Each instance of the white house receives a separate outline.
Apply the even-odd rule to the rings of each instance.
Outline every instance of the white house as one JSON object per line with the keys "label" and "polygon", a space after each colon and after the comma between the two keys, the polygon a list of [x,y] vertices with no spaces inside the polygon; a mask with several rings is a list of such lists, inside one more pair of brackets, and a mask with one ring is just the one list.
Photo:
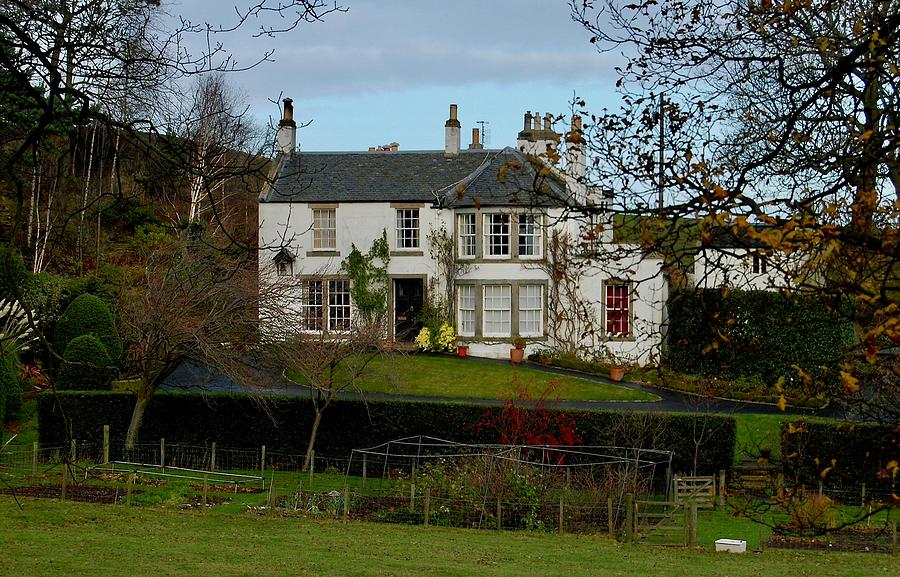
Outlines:
{"label": "white house", "polygon": [[[700,245],[694,261],[694,285],[699,288],[715,288],[726,287],[744,290],[793,290],[799,287],[818,283],[816,271],[810,269],[808,255],[799,251],[787,251],[780,247],[783,230],[771,227],[757,225],[741,227],[722,227],[714,229]],[[775,238],[766,240],[771,233]]]}
{"label": "white house", "polygon": [[[339,333],[355,322],[348,278],[341,275],[340,265],[354,244],[364,252],[385,233],[390,244],[388,307],[391,317],[389,338],[412,341],[418,329],[416,315],[432,291],[447,295],[446,282],[452,284],[452,308],[459,342],[470,345],[470,355],[506,358],[513,338],[524,337],[529,348],[560,347],[590,353],[602,345],[646,362],[660,347],[667,290],[658,258],[641,254],[637,246],[613,245],[611,228],[602,209],[594,213],[592,227],[585,227],[586,219],[570,217],[572,205],[604,206],[584,185],[585,160],[580,143],[580,122],[576,120],[565,140],[553,130],[550,116],[526,114],[515,148],[484,149],[474,128],[472,142],[465,150],[460,145],[461,124],[454,104],[444,127],[444,149],[431,151],[398,151],[398,145],[358,152],[298,152],[291,100],[286,99],[279,132],[274,184],[260,195],[259,219],[260,273],[262,286],[276,275],[291,275],[302,282],[295,306],[303,312],[298,330]],[[452,238],[454,269],[450,279],[431,252],[430,233],[443,230]],[[547,159],[562,141],[565,147],[565,168],[554,167]]]}

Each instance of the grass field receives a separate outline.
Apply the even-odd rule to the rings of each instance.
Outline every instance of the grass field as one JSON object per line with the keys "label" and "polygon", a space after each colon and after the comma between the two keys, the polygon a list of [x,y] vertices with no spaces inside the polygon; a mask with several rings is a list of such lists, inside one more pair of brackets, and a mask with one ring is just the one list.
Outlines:
{"label": "grass field", "polygon": [[639,576],[792,577],[815,576],[870,577],[899,575],[895,557],[875,554],[851,554],[771,550],[739,556],[713,553],[707,543],[702,551],[617,543],[605,537],[521,532],[496,532],[322,521],[248,513],[204,513],[166,509],[92,505],[46,500],[23,500],[23,511],[7,496],[0,496],[0,515],[5,527],[0,533],[0,576],[67,576],[126,575],[137,577],[222,576],[419,576],[423,575],[458,576]]}
{"label": "grass field", "polygon": [[[659,398],[647,392],[570,376],[557,375],[529,368],[479,361],[475,359],[463,359],[447,355],[410,354],[375,359],[367,369],[367,373],[358,383],[359,388],[367,392],[475,399],[504,399],[513,397],[518,387],[525,387],[533,398],[538,397],[551,381],[556,385],[552,395],[565,400],[604,401],[653,401]],[[301,384],[306,381],[299,375],[289,373],[288,377]]]}

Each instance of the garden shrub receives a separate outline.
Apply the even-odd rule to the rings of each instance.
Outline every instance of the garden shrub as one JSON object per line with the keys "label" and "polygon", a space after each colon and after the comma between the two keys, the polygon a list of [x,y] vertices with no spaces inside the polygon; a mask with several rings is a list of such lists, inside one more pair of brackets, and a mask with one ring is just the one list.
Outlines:
{"label": "garden shrub", "polygon": [[870,492],[897,493],[900,476],[896,468],[900,458],[900,430],[897,426],[846,422],[817,422],[802,420],[783,422],[781,426],[782,436],[781,453],[784,457],[784,477],[796,484],[816,488],[820,481],[830,489],[857,492],[864,482]]}
{"label": "garden shrub", "polygon": [[0,424],[14,420],[18,417],[21,408],[22,396],[22,391],[17,369],[17,361],[15,355],[10,355],[5,357],[0,357]]}
{"label": "garden shrub", "polygon": [[[172,442],[207,444],[215,441],[220,446],[243,447],[265,445],[269,451],[299,453],[305,449],[314,415],[310,399],[296,397],[267,399],[265,408],[250,396],[172,392],[159,392],[147,406],[140,437],[154,443],[163,437]],[[318,454],[345,457],[354,449],[371,447],[387,441],[410,436],[425,435],[466,443],[495,443],[499,440],[497,431],[484,428],[479,431],[476,425],[485,420],[486,412],[498,409],[475,404],[402,401],[371,401],[339,400],[326,411],[318,433],[316,448]],[[709,474],[732,467],[735,438],[735,420],[730,417],[701,414],[667,414],[608,411],[569,412],[577,434],[585,445],[613,445],[673,450],[675,472],[691,472],[696,458],[698,472]],[[132,394],[60,392],[57,396],[61,408],[71,417],[72,435],[87,442],[101,442],[103,424],[110,424],[113,438],[124,439],[135,402]],[[48,447],[65,442],[64,422],[52,395],[40,394],[38,400],[40,442]],[[701,442],[695,446],[695,431],[705,431]]]}
{"label": "garden shrub", "polygon": [[95,335],[89,334],[74,338],[65,349],[64,362],[57,381],[57,388],[64,390],[109,390],[112,381],[116,376],[117,372],[103,343]]}
{"label": "garden shrub", "polygon": [[779,293],[768,291],[721,291],[714,288],[674,291],[668,302],[669,326],[664,362],[673,371],[723,378],[758,376],[772,385],[781,378],[800,384],[797,367],[813,377],[813,388],[819,388],[828,370],[842,360],[844,353],[852,343],[853,331],[845,316],[829,312],[828,304],[816,297],[796,295],[789,298]]}
{"label": "garden shrub", "polygon": [[110,359],[114,362],[118,362],[122,354],[122,346],[116,329],[114,320],[109,308],[103,300],[91,294],[82,294],[73,300],[60,318],[55,328],[54,339],[55,346],[58,352],[65,352],[70,342],[77,337],[84,335],[94,335],[102,342]]}

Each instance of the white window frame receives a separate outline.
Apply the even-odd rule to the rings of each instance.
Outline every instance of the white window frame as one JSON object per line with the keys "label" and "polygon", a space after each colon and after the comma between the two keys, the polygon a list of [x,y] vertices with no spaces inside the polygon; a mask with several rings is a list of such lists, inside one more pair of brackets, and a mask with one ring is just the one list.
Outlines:
{"label": "white window frame", "polygon": [[[468,337],[475,337],[477,322],[477,306],[476,285],[457,285],[457,292],[458,310],[457,332],[459,336]],[[472,328],[467,330],[467,326]]]}
{"label": "white window frame", "polygon": [[462,259],[473,258],[477,257],[477,215],[474,213],[462,213],[457,215],[457,235],[458,239],[457,250],[457,256]]}
{"label": "white window frame", "polygon": [[[324,280],[308,279],[300,280],[300,320],[301,330],[307,332],[322,332],[324,325],[325,311],[324,284]],[[317,296],[317,302],[310,297]],[[318,290],[312,290],[315,285]]]}
{"label": "white window frame", "polygon": [[[323,299],[328,301],[326,314],[327,322],[327,329],[329,333],[335,333],[348,332],[352,327],[352,311],[350,291],[350,281],[347,279],[329,279],[327,282],[327,290]],[[340,285],[344,290],[338,290]]]}
{"label": "white window frame", "polygon": [[[486,259],[510,259],[512,255],[512,244],[511,240],[512,219],[510,214],[494,212],[496,213],[485,213],[483,216],[483,257]],[[493,253],[494,247],[501,247],[505,246],[506,253]],[[495,232],[495,226],[499,228],[501,232]],[[496,218],[499,220],[496,224],[492,221]],[[501,242],[493,242],[493,238],[498,240]],[[505,225],[505,231],[501,230]]]}
{"label": "white window frame", "polygon": [[313,220],[312,219],[313,237],[313,250],[336,250],[337,246],[336,239],[336,208],[312,208]]}
{"label": "white window frame", "polygon": [[420,208],[396,208],[396,238],[395,245],[398,250],[414,250],[420,248]]}
{"label": "white window frame", "polygon": [[[518,306],[519,310],[518,319],[518,332],[519,336],[528,337],[534,337],[543,336],[544,328],[544,286],[541,284],[518,284]],[[525,309],[526,300],[522,293],[535,288],[537,289],[537,304]],[[536,319],[537,327],[535,330],[523,330],[523,322],[534,322]],[[536,318],[525,320],[525,313],[529,313]]]}
{"label": "white window frame", "polygon": [[[512,336],[512,294],[511,285],[507,284],[484,284],[482,290],[482,335],[485,337],[508,337]],[[505,323],[507,329],[498,331],[496,330],[488,330],[488,323]],[[498,298],[506,300],[506,306],[502,308],[494,306]],[[501,289],[499,295],[491,294],[490,299],[491,306],[489,309],[489,292],[494,293],[496,289]],[[499,322],[493,318],[496,314],[500,316]]]}
{"label": "white window frame", "polygon": [[[631,300],[632,292],[630,283],[625,281],[618,281],[615,280],[604,283],[604,288],[603,303],[605,314],[605,330],[610,337],[615,339],[628,338],[633,336],[633,331],[632,304]],[[620,311],[624,311],[624,321],[626,324],[626,331],[615,331],[611,324],[622,323]],[[610,305],[611,291],[615,293],[620,293],[624,290],[624,295],[620,294],[612,294],[613,306]],[[610,316],[616,316],[619,321],[612,321]],[[624,302],[624,307],[620,306]]]}
{"label": "white window frame", "polygon": [[[543,218],[541,214],[528,213],[518,214],[516,230],[517,232],[516,238],[519,258],[528,259],[540,259],[543,255]],[[533,249],[531,254],[523,253],[522,246],[529,246]],[[530,238],[531,244],[523,244],[523,240]]]}

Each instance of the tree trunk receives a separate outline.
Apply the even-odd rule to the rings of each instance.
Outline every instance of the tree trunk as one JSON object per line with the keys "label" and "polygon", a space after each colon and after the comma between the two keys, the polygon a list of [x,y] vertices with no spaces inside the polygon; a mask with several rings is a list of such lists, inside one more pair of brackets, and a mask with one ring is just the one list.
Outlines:
{"label": "tree trunk", "polygon": [[318,430],[325,407],[321,407],[315,406],[315,415],[313,425],[309,437],[307,450],[306,452],[302,469],[304,471],[308,470],[312,460],[314,448]]}
{"label": "tree trunk", "polygon": [[136,401],[127,433],[126,440],[126,448],[130,450],[133,449],[144,416],[145,410],[150,400],[150,396],[139,395]]}

